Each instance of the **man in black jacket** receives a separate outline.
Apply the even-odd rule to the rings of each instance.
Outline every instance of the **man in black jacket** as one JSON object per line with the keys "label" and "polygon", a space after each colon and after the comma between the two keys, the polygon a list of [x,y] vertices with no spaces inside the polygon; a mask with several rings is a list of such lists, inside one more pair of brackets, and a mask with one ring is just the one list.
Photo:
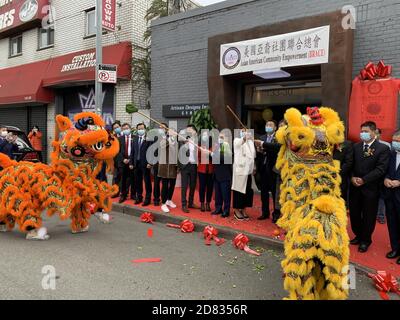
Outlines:
{"label": "man in black jacket", "polygon": [[372,235],[375,228],[380,192],[389,162],[389,149],[386,145],[379,143],[376,139],[376,125],[373,121],[362,124],[360,137],[362,141],[354,145],[353,149],[354,153],[354,163],[351,180],[349,204],[351,225],[355,237],[350,243],[354,245],[359,245],[359,252],[365,253],[372,242]]}
{"label": "man in black jacket", "polygon": [[143,181],[144,179],[146,193],[145,196],[145,201],[143,202],[143,206],[148,206],[151,201],[152,188],[150,172],[151,166],[147,160],[146,156],[148,148],[153,143],[146,140],[146,127],[144,123],[137,124],[137,136],[133,140],[133,151],[132,155],[131,160],[135,169],[135,176],[136,186],[135,190],[136,192],[135,197],[136,199],[135,204],[140,204],[143,200]]}
{"label": "man in black jacket", "polygon": [[131,159],[134,150],[133,147],[133,137],[131,131],[131,127],[128,123],[122,125],[123,135],[119,138],[120,150],[117,156],[116,161],[118,168],[122,174],[121,175],[120,194],[120,198],[119,203],[126,202],[130,186],[131,195],[131,199],[135,201],[134,197],[136,193],[135,191],[134,172],[134,167]]}
{"label": "man in black jacket", "polygon": [[[392,150],[390,156],[389,164],[386,176],[384,182],[383,198],[385,199],[387,223],[392,251],[385,256],[389,259],[394,259],[400,256],[400,131],[398,131],[393,135]],[[396,262],[400,265],[400,257]]]}
{"label": "man in black jacket", "polygon": [[212,153],[212,160],[214,168],[214,177],[215,199],[215,210],[211,215],[217,215],[222,214],[222,218],[226,218],[230,216],[231,197],[232,175],[232,152],[229,144],[225,141],[225,137],[223,133],[220,133],[218,143]]}
{"label": "man in black jacket", "polygon": [[275,201],[277,181],[277,175],[273,170],[276,164],[277,158],[280,148],[280,144],[277,143],[275,136],[277,125],[275,121],[271,120],[266,122],[266,135],[261,136],[260,140],[256,140],[255,143],[257,150],[261,155],[258,168],[256,169],[260,172],[261,180],[260,187],[261,191],[262,209],[262,213],[258,220],[264,220],[270,218],[270,198],[269,193],[273,194],[272,195],[274,205],[273,216],[273,222],[275,223],[281,214],[275,207]]}
{"label": "man in black jacket", "polygon": [[341,194],[346,203],[346,206],[348,206],[348,199],[349,183],[352,169],[353,165],[353,145],[351,141],[345,141],[336,147],[334,151],[333,156],[334,160],[338,160],[340,163],[340,169],[341,167],[340,175],[342,180],[341,185]]}

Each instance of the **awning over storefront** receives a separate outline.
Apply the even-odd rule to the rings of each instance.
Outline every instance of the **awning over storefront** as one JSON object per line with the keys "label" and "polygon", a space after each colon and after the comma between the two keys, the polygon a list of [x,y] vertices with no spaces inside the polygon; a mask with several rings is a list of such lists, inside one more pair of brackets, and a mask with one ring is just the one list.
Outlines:
{"label": "awning over storefront", "polygon": [[[48,70],[44,79],[43,80],[43,86],[46,87],[64,85],[70,83],[88,81],[95,81],[95,70],[96,60],[95,49],[90,49],[57,57],[50,60]],[[103,48],[103,63],[117,65],[117,75],[119,79],[130,79],[131,75],[131,70],[132,48],[130,42],[122,42],[120,44],[109,46]]]}
{"label": "awning over storefront", "polygon": [[33,102],[40,103],[49,103],[54,101],[54,96],[51,90],[42,87],[42,80],[47,69],[48,65],[48,61],[42,61],[38,62],[0,70],[0,105],[19,104],[24,104]]}
{"label": "awning over storefront", "polygon": [[[0,69],[0,105],[35,103],[50,103],[54,101],[54,94],[50,87],[64,86],[86,82],[95,80],[95,49],[82,51],[73,53],[46,60],[4,69]],[[117,65],[117,75],[118,79],[131,79],[131,71],[132,47],[129,42],[123,42],[115,45],[109,46],[103,48],[103,63]]]}

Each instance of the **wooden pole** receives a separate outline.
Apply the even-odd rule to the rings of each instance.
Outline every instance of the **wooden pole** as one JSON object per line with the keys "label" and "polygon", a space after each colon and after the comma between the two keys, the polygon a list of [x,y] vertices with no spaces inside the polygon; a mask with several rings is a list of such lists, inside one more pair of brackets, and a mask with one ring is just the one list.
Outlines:
{"label": "wooden pole", "polygon": [[236,114],[231,108],[229,105],[226,106],[227,108],[232,114],[235,118],[240,124],[242,127],[243,128],[247,130],[249,129],[242,123],[242,122]]}

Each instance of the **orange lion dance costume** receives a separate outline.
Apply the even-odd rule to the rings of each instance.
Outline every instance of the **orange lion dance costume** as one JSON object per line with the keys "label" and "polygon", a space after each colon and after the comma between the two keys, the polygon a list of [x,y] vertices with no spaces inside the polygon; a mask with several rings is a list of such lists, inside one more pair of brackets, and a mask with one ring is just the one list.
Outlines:
{"label": "orange lion dance costume", "polygon": [[27,233],[26,239],[39,240],[48,240],[46,228],[42,228],[42,213],[46,210],[49,217],[57,213],[62,220],[71,219],[71,228],[73,233],[88,232],[91,213],[90,208],[95,211],[101,207],[106,213],[112,209],[111,196],[118,191],[118,187],[99,181],[96,177],[105,161],[110,171],[112,167],[113,161],[119,150],[119,142],[104,128],[105,124],[99,115],[92,113],[80,113],[75,116],[75,125],[66,117],[60,115],[56,116],[56,123],[60,131],[60,140],[53,142],[54,150],[51,155],[51,164],[20,162],[13,161],[5,155],[0,154],[0,167],[4,168],[0,173],[0,231],[11,231],[17,223],[20,230]]}

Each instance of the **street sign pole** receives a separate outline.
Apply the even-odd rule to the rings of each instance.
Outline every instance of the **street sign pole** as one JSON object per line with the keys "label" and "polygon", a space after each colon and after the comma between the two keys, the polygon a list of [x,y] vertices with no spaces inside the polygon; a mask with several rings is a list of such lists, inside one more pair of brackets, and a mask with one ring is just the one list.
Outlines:
{"label": "street sign pole", "polygon": [[95,83],[95,98],[96,110],[98,114],[102,115],[102,105],[103,101],[102,96],[102,84],[98,78],[99,71],[99,67],[102,63],[102,0],[96,0],[96,73],[95,78],[96,82]]}

